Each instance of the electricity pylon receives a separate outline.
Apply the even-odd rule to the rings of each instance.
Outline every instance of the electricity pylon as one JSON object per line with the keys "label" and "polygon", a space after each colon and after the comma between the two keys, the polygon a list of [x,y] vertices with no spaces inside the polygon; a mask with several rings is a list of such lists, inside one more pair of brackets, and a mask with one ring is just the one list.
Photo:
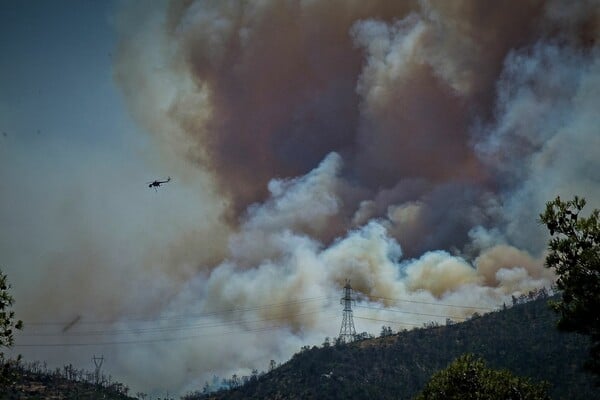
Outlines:
{"label": "electricity pylon", "polygon": [[344,288],[344,297],[341,297],[340,304],[344,305],[342,322],[340,330],[339,339],[344,343],[348,343],[354,341],[356,334],[353,318],[352,303],[356,303],[352,295],[352,288],[348,279]]}
{"label": "electricity pylon", "polygon": [[103,356],[97,357],[94,355],[92,359],[94,363],[95,367],[95,383],[98,384],[100,383],[101,371],[100,373],[104,358]]}

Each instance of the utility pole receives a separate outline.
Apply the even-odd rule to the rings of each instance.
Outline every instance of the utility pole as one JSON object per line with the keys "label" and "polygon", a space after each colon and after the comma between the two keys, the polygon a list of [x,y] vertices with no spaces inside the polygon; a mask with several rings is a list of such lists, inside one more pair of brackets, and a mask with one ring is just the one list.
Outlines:
{"label": "utility pole", "polygon": [[356,334],[353,318],[352,303],[356,303],[352,295],[352,288],[349,280],[346,280],[346,284],[344,287],[344,297],[341,297],[340,304],[344,305],[343,313],[343,317],[339,337],[340,341],[344,343],[348,343],[354,341]]}
{"label": "utility pole", "polygon": [[94,355],[92,359],[94,363],[95,367],[95,383],[98,384],[100,383],[100,378],[101,374],[100,373],[101,369],[104,359],[103,355],[99,357],[97,357]]}

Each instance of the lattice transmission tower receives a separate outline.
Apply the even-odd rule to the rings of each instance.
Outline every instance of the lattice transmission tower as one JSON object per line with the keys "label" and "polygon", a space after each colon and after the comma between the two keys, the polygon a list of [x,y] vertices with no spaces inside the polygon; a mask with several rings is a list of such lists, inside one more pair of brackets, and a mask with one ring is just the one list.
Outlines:
{"label": "lattice transmission tower", "polygon": [[340,303],[344,305],[342,322],[340,330],[339,338],[341,342],[348,343],[354,341],[356,333],[353,317],[352,305],[355,301],[352,295],[352,288],[348,279],[344,288],[344,297],[341,298]]}
{"label": "lattice transmission tower", "polygon": [[100,383],[101,375],[101,368],[104,360],[104,356],[97,357],[94,355],[92,359],[94,363],[95,367],[95,371],[94,375],[96,384]]}

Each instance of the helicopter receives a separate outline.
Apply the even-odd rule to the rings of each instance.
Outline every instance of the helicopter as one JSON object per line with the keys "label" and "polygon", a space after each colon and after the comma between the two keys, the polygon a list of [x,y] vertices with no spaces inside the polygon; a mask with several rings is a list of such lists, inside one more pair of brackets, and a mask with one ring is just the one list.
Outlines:
{"label": "helicopter", "polygon": [[167,179],[167,180],[162,181],[158,180],[155,180],[151,182],[147,182],[149,188],[154,188],[156,192],[158,186],[159,188],[162,184],[170,182],[171,180],[170,175]]}

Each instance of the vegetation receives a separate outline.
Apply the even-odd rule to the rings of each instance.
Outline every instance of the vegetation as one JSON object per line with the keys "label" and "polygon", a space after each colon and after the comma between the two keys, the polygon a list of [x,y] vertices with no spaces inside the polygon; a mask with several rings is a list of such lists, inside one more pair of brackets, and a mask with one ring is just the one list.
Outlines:
{"label": "vegetation", "polygon": [[[46,366],[37,362],[26,364],[22,363],[20,357],[15,360],[5,359],[4,353],[0,350],[0,398],[9,400],[14,399],[37,399],[46,398],[69,399],[93,399],[124,400],[133,398],[127,396],[128,389],[125,385],[111,381],[110,377],[100,376],[82,370],[78,370],[69,365],[53,371],[48,370]],[[23,328],[23,322],[15,319],[15,313],[11,308],[14,303],[14,299],[9,291],[10,287],[5,274],[0,270],[0,349],[11,347],[14,343],[14,332]]]}
{"label": "vegetation", "polygon": [[549,243],[549,253],[546,259],[546,267],[554,269],[558,277],[556,285],[562,293],[562,300],[551,304],[560,316],[558,327],[564,331],[577,332],[589,336],[591,340],[590,356],[585,364],[588,369],[600,377],[600,308],[600,210],[594,209],[589,217],[582,217],[580,213],[586,204],[584,199],[576,197],[572,200],[564,202],[558,196],[554,201],[547,203],[545,212],[540,215],[541,220],[548,228],[552,237]]}
{"label": "vegetation", "polygon": [[[545,291],[515,298],[513,306],[474,318],[466,322],[406,331],[389,335],[387,330],[383,337],[346,344],[339,343],[319,348],[304,348],[289,361],[278,368],[232,389],[208,394],[198,393],[188,396],[189,400],[198,399],[411,399],[417,395],[436,372],[446,368],[451,361],[468,352],[485,360],[492,369],[508,369],[512,374],[538,381],[549,381],[548,392],[553,399],[588,399],[598,397],[590,376],[580,368],[589,342],[586,337],[574,333],[560,332],[555,327],[558,318],[548,306]],[[533,302],[524,300],[538,297]]]}
{"label": "vegetation", "polygon": [[11,308],[15,301],[9,291],[10,285],[7,280],[7,276],[0,270],[0,387],[10,385],[15,377],[11,373],[10,365],[12,361],[5,359],[2,349],[10,347],[14,344],[14,331],[22,329],[23,323],[19,320],[15,320],[15,313]]}
{"label": "vegetation", "polygon": [[24,363],[19,362],[9,364],[14,380],[10,385],[0,387],[0,398],[8,400],[17,399],[23,400],[30,399],[74,399],[89,400],[96,399],[119,400],[130,400],[135,398],[128,395],[129,389],[123,384],[112,381],[112,378],[102,375],[97,377],[94,373],[77,369],[69,365],[54,370],[48,369],[46,365],[38,362]]}
{"label": "vegetation", "polygon": [[[431,390],[443,386],[455,372],[470,368],[477,379],[466,382],[481,387],[481,393],[501,393],[506,384],[516,388],[522,399],[546,399],[546,389],[533,381],[549,381],[547,392],[555,399],[591,399],[597,395],[590,378],[580,367],[584,359],[589,341],[586,336],[556,330],[557,315],[549,309],[546,291],[541,291],[513,298],[513,306],[474,318],[468,321],[393,333],[390,327],[384,327],[379,338],[367,338],[348,344],[337,341],[326,340],[321,348],[304,346],[289,362],[276,367],[274,360],[266,374],[255,371],[248,377],[231,376],[215,386],[232,388],[211,393],[208,385],[203,392],[191,393],[183,398],[188,400],[207,399],[410,399],[421,393],[419,399],[430,399]],[[102,398],[116,400],[132,399],[126,386],[112,381],[110,377],[98,376],[66,365],[63,369],[49,370],[39,363],[20,363],[12,363],[12,370],[18,378],[12,386],[0,386],[0,399],[38,399],[42,398],[87,399]],[[451,361],[467,353],[473,353],[474,357],[462,358],[443,371]],[[147,397],[141,393],[135,395],[142,399]],[[485,359],[490,368],[482,364]],[[500,398],[512,399],[502,394]],[[493,371],[504,368],[509,371]]]}
{"label": "vegetation", "polygon": [[529,379],[518,377],[507,370],[497,370],[486,367],[485,362],[480,358],[476,358],[470,354],[466,354],[457,359],[445,369],[435,373],[422,392],[417,396],[415,400],[495,400],[499,399],[510,400],[546,400],[550,399],[547,393],[547,384],[543,383],[534,384]]}

